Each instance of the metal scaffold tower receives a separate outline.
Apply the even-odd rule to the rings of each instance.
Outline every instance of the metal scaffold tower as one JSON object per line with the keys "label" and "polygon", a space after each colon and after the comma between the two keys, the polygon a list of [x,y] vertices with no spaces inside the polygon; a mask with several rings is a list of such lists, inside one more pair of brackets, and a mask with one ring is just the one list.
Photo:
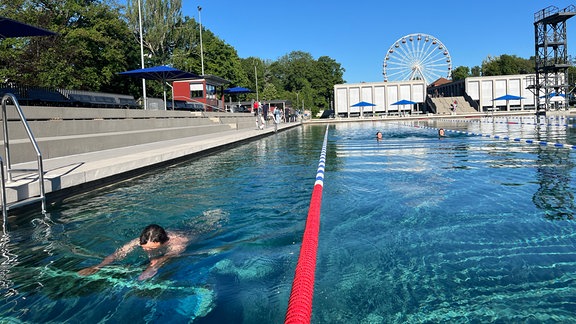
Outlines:
{"label": "metal scaffold tower", "polygon": [[538,11],[534,15],[535,41],[535,71],[536,79],[534,84],[529,88],[534,89],[534,93],[536,98],[536,115],[544,115],[558,99],[552,100],[553,97],[560,98],[564,101],[564,107],[568,107],[569,92],[568,83],[568,69],[570,65],[567,49],[567,34],[566,21],[576,14],[576,7],[572,5],[560,10],[560,9],[554,6],[550,6]]}

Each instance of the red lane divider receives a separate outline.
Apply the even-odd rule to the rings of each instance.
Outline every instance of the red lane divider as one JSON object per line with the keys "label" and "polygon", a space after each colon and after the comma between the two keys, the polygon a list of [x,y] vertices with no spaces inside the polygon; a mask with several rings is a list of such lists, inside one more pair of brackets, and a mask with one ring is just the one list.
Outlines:
{"label": "red lane divider", "polygon": [[315,276],[316,261],[320,223],[320,216],[322,199],[324,172],[328,131],[328,126],[325,133],[324,142],[310,204],[299,257],[295,272],[295,277],[293,281],[288,307],[285,319],[285,324],[299,323],[310,323],[311,319]]}

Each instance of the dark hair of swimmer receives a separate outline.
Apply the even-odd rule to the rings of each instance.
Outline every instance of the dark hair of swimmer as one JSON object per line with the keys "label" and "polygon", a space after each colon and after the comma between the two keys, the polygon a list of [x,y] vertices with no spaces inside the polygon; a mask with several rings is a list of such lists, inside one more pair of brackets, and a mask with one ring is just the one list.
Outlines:
{"label": "dark hair of swimmer", "polygon": [[168,236],[165,230],[160,226],[155,224],[151,224],[144,228],[140,236],[139,240],[141,246],[149,242],[157,242],[163,244],[169,240]]}

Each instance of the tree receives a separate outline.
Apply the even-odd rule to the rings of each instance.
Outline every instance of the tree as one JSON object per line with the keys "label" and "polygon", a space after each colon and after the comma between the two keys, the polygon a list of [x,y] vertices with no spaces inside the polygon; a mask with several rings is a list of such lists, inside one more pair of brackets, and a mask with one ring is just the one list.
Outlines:
{"label": "tree", "polygon": [[312,83],[317,85],[318,92],[317,105],[325,109],[330,108],[330,105],[333,98],[333,93],[334,85],[344,83],[343,76],[344,70],[339,63],[327,56],[320,57],[315,65],[317,66],[316,73]]}
{"label": "tree", "polygon": [[452,78],[454,81],[458,80],[462,80],[469,76],[470,76],[470,71],[468,67],[464,66],[460,66],[458,67],[452,71]]}
{"label": "tree", "polygon": [[[182,35],[177,31],[177,27],[182,25],[182,15],[181,10],[182,4],[182,0],[140,0],[140,6],[142,21],[143,44],[145,51],[145,56],[151,65],[166,65],[171,61],[171,57],[174,51],[174,47],[177,43],[177,38]],[[140,26],[138,1],[131,0],[127,0],[126,5],[126,15],[130,28],[137,39],[137,44],[140,44],[139,31]]]}
{"label": "tree", "polygon": [[274,84],[270,83],[267,83],[265,86],[263,91],[262,92],[261,97],[262,99],[267,101],[270,100],[279,99],[278,92]]}
{"label": "tree", "polygon": [[479,66],[474,66],[471,70],[471,76],[476,77],[478,77],[482,75],[481,71],[482,71],[481,67]]}
{"label": "tree", "polygon": [[269,65],[270,75],[268,82],[274,83],[278,89],[283,89],[286,96],[294,102],[298,101],[295,106],[300,107],[303,100],[305,107],[310,109],[314,115],[320,110],[330,108],[331,99],[333,96],[333,85],[339,83],[344,83],[342,78],[344,70],[336,61],[326,56],[321,57],[315,61],[310,53],[299,51],[293,51],[274,62]]}
{"label": "tree", "polygon": [[20,2],[18,8],[10,7],[0,7],[0,15],[8,16],[29,23],[38,22],[38,26],[57,32],[58,36],[46,37],[36,37],[29,40],[15,40],[12,44],[3,42],[0,47],[0,65],[6,67],[1,70],[3,78],[7,78],[15,82],[28,85],[92,90],[99,91],[108,90],[120,77],[116,74],[132,66],[135,48],[130,45],[131,34],[121,16],[119,8],[102,1],[85,1],[81,2],[70,0],[65,1],[55,0],[25,0]]}
{"label": "tree", "polygon": [[[100,91],[140,94],[139,80],[119,76],[118,72],[141,67],[140,37],[137,0],[127,0],[126,6],[117,6],[113,0],[14,0],[0,6],[0,15],[11,17],[55,31],[59,36],[28,39],[11,39],[0,42],[0,76],[22,84]],[[299,107],[303,103],[314,112],[330,107],[334,83],[344,83],[342,78],[344,70],[339,63],[327,56],[323,56],[315,60],[311,54],[301,51],[293,51],[275,61],[251,57],[244,59],[239,58],[236,50],[207,29],[202,29],[203,51],[200,51],[200,26],[193,18],[181,16],[182,0],[141,0],[145,66],[170,65],[183,70],[201,74],[201,58],[203,53],[205,74],[212,74],[230,80],[233,85],[245,86],[255,90],[267,99],[289,99]],[[163,87],[157,82],[148,82],[147,86],[149,95],[160,95]],[[247,95],[256,99],[257,93]]]}
{"label": "tree", "polygon": [[494,57],[488,56],[482,63],[482,76],[509,75],[534,73],[535,71],[533,58],[529,59],[525,59],[518,57],[514,55],[508,55],[504,54],[498,57]]}
{"label": "tree", "polygon": [[235,49],[231,46],[227,44],[217,37],[211,32],[211,31],[207,30],[203,32],[204,61],[206,74],[210,74],[219,76],[228,80],[233,84],[242,84],[246,83],[248,79],[247,75],[243,69],[240,59]]}

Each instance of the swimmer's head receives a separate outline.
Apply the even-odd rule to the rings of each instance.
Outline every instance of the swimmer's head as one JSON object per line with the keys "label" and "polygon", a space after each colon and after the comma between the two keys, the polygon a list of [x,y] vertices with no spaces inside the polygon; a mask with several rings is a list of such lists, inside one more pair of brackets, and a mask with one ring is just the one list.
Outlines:
{"label": "swimmer's head", "polygon": [[151,244],[155,245],[159,245],[163,244],[169,240],[168,236],[165,230],[160,226],[155,224],[151,224],[144,228],[141,233],[139,241],[141,246],[149,245]]}

